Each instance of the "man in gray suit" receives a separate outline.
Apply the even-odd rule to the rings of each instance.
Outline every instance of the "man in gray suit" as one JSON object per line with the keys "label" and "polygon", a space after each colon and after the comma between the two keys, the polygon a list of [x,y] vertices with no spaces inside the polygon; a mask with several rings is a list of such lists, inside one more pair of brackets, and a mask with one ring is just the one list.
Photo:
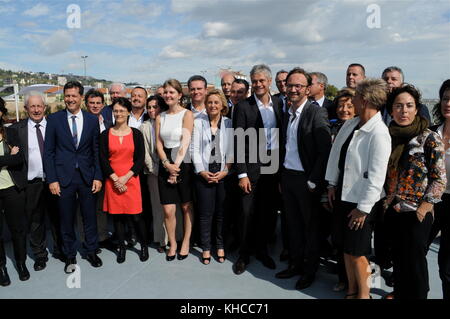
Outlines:
{"label": "man in gray suit", "polygon": [[290,257],[288,269],[276,274],[276,278],[290,278],[297,275],[301,275],[296,285],[296,289],[304,289],[310,286],[314,280],[319,262],[318,215],[313,208],[320,197],[325,185],[324,176],[329,153],[331,148],[331,137],[327,112],[324,108],[318,107],[308,100],[308,96],[312,80],[310,75],[300,68],[295,68],[287,75],[287,95],[291,105],[283,121],[281,139],[281,184],[282,194],[286,215]]}

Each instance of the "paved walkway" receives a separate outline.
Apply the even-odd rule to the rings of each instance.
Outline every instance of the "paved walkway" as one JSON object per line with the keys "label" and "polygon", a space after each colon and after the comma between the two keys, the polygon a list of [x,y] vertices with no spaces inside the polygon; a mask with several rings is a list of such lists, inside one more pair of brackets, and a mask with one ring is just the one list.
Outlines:
{"label": "paved walkway", "polygon": [[[125,264],[116,264],[116,254],[104,248],[100,256],[104,262],[102,268],[93,268],[87,261],[77,257],[80,268],[80,280],[71,282],[68,286],[81,286],[77,288],[68,288],[67,280],[70,276],[65,274],[63,270],[64,264],[51,257],[45,270],[38,272],[33,271],[33,260],[28,257],[27,264],[32,278],[25,282],[19,281],[17,273],[11,261],[12,252],[11,245],[7,244],[8,261],[7,266],[12,283],[7,287],[0,287],[0,299],[24,298],[29,299],[39,298],[48,299],[58,298],[65,299],[115,299],[141,298],[156,299],[342,299],[345,292],[336,293],[331,290],[336,281],[336,275],[330,274],[325,266],[321,266],[314,283],[311,287],[301,292],[294,289],[297,278],[281,280],[274,277],[275,273],[286,268],[287,264],[277,261],[277,270],[270,270],[262,266],[260,262],[252,258],[247,271],[238,277],[232,273],[232,264],[237,258],[237,254],[231,254],[225,263],[221,264],[214,260],[208,265],[202,265],[200,261],[201,254],[199,248],[193,248],[188,258],[182,261],[175,260],[171,262],[166,262],[164,254],[160,254],[154,249],[150,249],[150,259],[146,262],[140,262],[137,252],[128,250]],[[438,273],[437,261],[438,239],[432,246],[428,256],[430,280],[430,289],[429,298],[442,298],[441,284]],[[376,300],[391,290],[380,276],[376,276],[375,283],[380,288],[373,288],[371,293]],[[280,250],[279,243],[271,246],[272,256],[279,256]]]}

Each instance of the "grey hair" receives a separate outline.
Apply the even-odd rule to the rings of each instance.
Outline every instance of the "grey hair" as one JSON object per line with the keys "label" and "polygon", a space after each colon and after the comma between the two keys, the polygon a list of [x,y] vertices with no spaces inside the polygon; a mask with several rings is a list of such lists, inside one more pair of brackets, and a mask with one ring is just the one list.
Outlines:
{"label": "grey hair", "polygon": [[25,95],[24,101],[24,105],[27,106],[28,106],[29,99],[32,97],[36,97],[34,96],[40,97],[45,107],[46,105],[46,99],[44,94],[40,92],[36,91],[31,91]]}
{"label": "grey hair", "polygon": [[264,64],[254,65],[250,72],[250,77],[252,77],[256,74],[259,73],[263,73],[265,74],[267,78],[272,79],[272,74],[271,69],[266,65]]}
{"label": "grey hair", "polygon": [[116,82],[112,83],[109,87],[109,91],[111,91],[112,87],[115,86],[120,86],[121,89],[119,90],[124,91],[126,90],[126,86],[122,83],[118,82]]}
{"label": "grey hair", "polygon": [[401,68],[400,68],[396,66],[389,66],[391,67],[387,67],[382,73],[382,74],[381,78],[382,76],[383,80],[386,73],[396,71],[400,73],[402,82],[403,83],[405,79],[404,78],[404,74]]}
{"label": "grey hair", "polygon": [[326,90],[328,85],[328,80],[326,75],[320,72],[311,72],[310,74],[312,78],[312,76],[316,76],[317,78],[317,82],[324,85],[324,90]]}

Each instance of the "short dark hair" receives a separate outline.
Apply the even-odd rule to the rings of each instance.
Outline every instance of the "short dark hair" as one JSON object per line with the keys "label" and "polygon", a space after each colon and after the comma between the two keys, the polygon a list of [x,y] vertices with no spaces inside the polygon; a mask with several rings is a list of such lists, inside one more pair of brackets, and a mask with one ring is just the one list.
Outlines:
{"label": "short dark hair", "polygon": [[249,85],[248,81],[244,80],[246,79],[240,79],[238,78],[234,80],[233,83],[243,84],[245,87],[247,93],[249,90],[250,85]]}
{"label": "short dark hair", "polygon": [[363,74],[365,77],[365,69],[363,65],[358,63],[353,63],[349,65],[347,69],[351,67],[359,67],[363,70]]}
{"label": "short dark hair", "polygon": [[434,105],[432,113],[437,120],[437,124],[442,124],[446,120],[442,113],[441,106],[442,101],[445,91],[450,90],[450,79],[446,79],[442,84],[439,91],[439,102]]}
{"label": "short dark hair", "polygon": [[194,75],[190,77],[188,81],[188,88],[190,88],[191,84],[191,82],[196,81],[200,81],[204,82],[204,85],[206,89],[207,87],[207,81],[203,76],[199,75]]}
{"label": "short dark hair", "polygon": [[91,98],[96,97],[100,97],[103,105],[104,103],[104,95],[99,91],[95,89],[90,89],[86,94],[84,100],[85,100],[85,104],[87,107],[88,99]]}
{"label": "short dark hair", "polygon": [[286,81],[288,81],[289,77],[294,74],[302,74],[306,77],[308,86],[311,86],[312,82],[312,79],[310,74],[308,73],[303,69],[299,67],[295,67],[295,68],[291,70],[288,74],[286,78]]}
{"label": "short dark hair", "polygon": [[147,94],[148,94],[146,89],[144,87],[140,86],[135,86],[132,90],[132,91],[136,89],[141,89],[145,91],[146,93]]}
{"label": "short dark hair", "polygon": [[404,74],[401,68],[400,68],[396,66],[392,66],[385,68],[382,73],[382,76],[380,76],[384,79],[385,74],[391,72],[395,72],[393,71],[400,73],[402,81],[403,83],[404,81]]}
{"label": "short dark hair", "polygon": [[421,106],[420,100],[421,102],[421,94],[419,90],[412,85],[406,83],[401,86],[397,88],[393,88],[391,93],[388,96],[386,104],[386,108],[389,114],[391,114],[393,109],[393,105],[395,100],[397,96],[403,93],[409,93],[414,99],[416,106],[416,110],[417,108],[418,112]]}
{"label": "short dark hair", "polygon": [[84,88],[80,82],[76,81],[69,81],[64,85],[63,92],[66,93],[64,92],[68,89],[74,88],[78,88],[80,96],[81,94],[82,96],[84,92]]}
{"label": "short dark hair", "polygon": [[113,101],[113,103],[111,107],[114,108],[114,105],[118,104],[124,107],[130,112],[132,111],[132,105],[128,98],[120,97]]}
{"label": "short dark hair", "polygon": [[168,110],[169,107],[168,106],[165,101],[160,95],[156,94],[156,95],[151,96],[147,98],[146,103],[146,108],[148,105],[148,103],[154,100],[158,101],[157,102],[157,104],[160,108],[161,112]]}

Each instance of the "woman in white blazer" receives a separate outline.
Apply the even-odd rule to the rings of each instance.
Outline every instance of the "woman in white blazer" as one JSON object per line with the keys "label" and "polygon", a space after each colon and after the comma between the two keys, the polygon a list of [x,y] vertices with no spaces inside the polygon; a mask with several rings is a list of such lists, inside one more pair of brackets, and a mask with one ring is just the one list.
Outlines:
{"label": "woman in white blazer", "polygon": [[192,159],[196,175],[195,184],[197,194],[200,229],[201,246],[203,251],[202,258],[202,263],[206,265],[210,263],[211,257],[211,237],[213,222],[215,220],[216,235],[215,240],[216,244],[218,261],[222,263],[225,261],[225,256],[223,238],[224,205],[225,199],[225,190],[224,179],[228,174],[232,162],[233,146],[232,147],[233,136],[232,123],[230,119],[225,117],[228,111],[227,101],[222,92],[218,90],[213,90],[207,94],[205,102],[207,115],[199,117],[194,121],[193,137],[191,145]]}
{"label": "woman in white blazer", "polygon": [[386,102],[387,96],[386,83],[379,79],[366,79],[358,85],[353,102],[359,117],[346,121],[336,137],[329,158],[325,177],[329,184],[328,195],[330,205],[335,207],[335,213],[339,215],[336,227],[337,233],[335,237],[339,239],[344,250],[344,258],[348,280],[348,292],[345,298],[354,299],[365,299],[370,298],[369,278],[371,271],[367,257],[371,252],[371,237],[374,219],[372,212],[374,205],[382,198],[383,186],[385,181],[387,166],[391,150],[391,137],[379,111]]}

